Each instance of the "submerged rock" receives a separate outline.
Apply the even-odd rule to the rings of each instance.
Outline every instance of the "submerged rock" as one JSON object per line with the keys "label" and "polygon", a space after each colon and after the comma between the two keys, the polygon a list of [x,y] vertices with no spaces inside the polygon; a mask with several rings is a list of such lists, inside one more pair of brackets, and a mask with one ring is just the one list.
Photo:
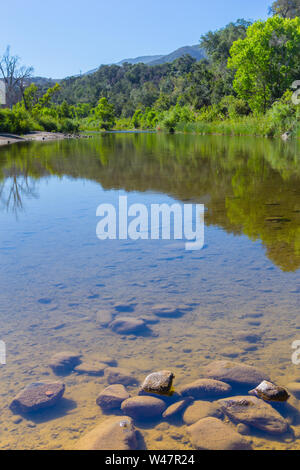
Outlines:
{"label": "submerged rock", "polygon": [[71,372],[76,366],[80,364],[82,355],[80,354],[67,351],[65,351],[54,354],[51,359],[49,365],[55,374],[63,374]]}
{"label": "submerged rock", "polygon": [[193,401],[193,397],[186,397],[186,398],[175,403],[168,407],[163,414],[163,418],[167,419],[171,419],[176,416],[184,410],[185,410],[188,405]]}
{"label": "submerged rock", "polygon": [[115,332],[119,334],[135,334],[139,333],[144,330],[145,330],[146,326],[145,320],[128,317],[121,317],[116,319],[110,324],[110,328]]}
{"label": "submerged rock", "polygon": [[290,396],[287,391],[283,388],[273,384],[273,383],[266,381],[264,381],[254,389],[250,391],[249,392],[250,395],[257,396],[265,401],[284,402],[288,400]]}
{"label": "submerged rock", "polygon": [[115,450],[113,451],[122,450],[136,450],[138,447],[137,431],[136,431],[131,418],[127,416],[123,417],[114,417],[107,420],[102,423],[93,430],[80,439],[76,446],[76,450]]}
{"label": "submerged rock", "polygon": [[288,428],[288,423],[275,409],[264,401],[252,396],[250,397],[239,396],[223,399],[218,401],[224,413],[231,419],[236,422],[240,422],[247,425],[251,426],[271,434],[282,434],[286,432]]}
{"label": "submerged rock", "polygon": [[190,396],[196,399],[201,399],[205,398],[226,396],[230,393],[232,389],[230,385],[226,383],[217,380],[209,379],[200,379],[189,384],[185,385],[181,388],[181,394],[184,396]]}
{"label": "submerged rock", "polygon": [[176,376],[172,372],[165,370],[161,371],[152,373],[146,377],[141,387],[141,392],[158,394],[161,395],[170,395],[174,377]]}
{"label": "submerged rock", "polygon": [[40,382],[36,383],[33,383],[23,389],[14,399],[10,405],[10,409],[14,412],[21,413],[29,413],[54,406],[63,396],[65,389],[65,385],[60,382]]}
{"label": "submerged rock", "polygon": [[120,408],[123,401],[131,397],[125,388],[122,384],[115,384],[109,386],[102,391],[98,396],[96,400],[97,405],[106,410]]}
{"label": "submerged rock", "polygon": [[157,304],[152,307],[152,313],[155,315],[159,317],[166,318],[174,318],[181,317],[188,310],[187,307],[183,306],[177,306],[166,304]]}
{"label": "submerged rock", "polygon": [[185,424],[189,425],[193,424],[201,419],[209,417],[221,418],[223,415],[221,408],[218,404],[205,401],[196,401],[189,406],[188,406],[183,415],[183,420]]}
{"label": "submerged rock", "polygon": [[154,419],[160,417],[165,410],[166,409],[166,405],[164,401],[158,398],[149,396],[137,396],[128,399],[124,401],[121,406],[122,411],[127,415],[137,420],[153,418]]}
{"label": "submerged rock", "polygon": [[256,385],[264,380],[269,380],[268,374],[259,370],[257,368],[240,363],[231,362],[231,361],[222,360],[220,361],[215,361],[208,365],[205,369],[205,375],[210,378],[226,382],[232,384],[256,386]]}
{"label": "submerged rock", "polygon": [[109,384],[121,384],[126,386],[131,385],[135,385],[139,382],[137,380],[129,370],[121,368],[115,367],[107,367],[104,372],[104,375],[106,379]]}
{"label": "submerged rock", "polygon": [[228,425],[223,423],[220,419],[213,418],[205,418],[198,421],[187,429],[189,435],[192,443],[195,448],[201,450],[214,450],[218,451],[223,450],[251,450],[251,445],[243,437]]}
{"label": "submerged rock", "polygon": [[104,374],[105,367],[106,369],[108,365],[100,362],[93,361],[91,362],[83,362],[74,368],[74,371],[80,374],[84,374],[94,376],[100,376]]}

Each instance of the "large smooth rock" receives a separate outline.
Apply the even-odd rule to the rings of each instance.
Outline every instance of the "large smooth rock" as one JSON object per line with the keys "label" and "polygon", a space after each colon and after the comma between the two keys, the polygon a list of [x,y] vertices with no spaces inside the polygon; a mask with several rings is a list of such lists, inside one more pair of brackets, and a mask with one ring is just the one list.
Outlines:
{"label": "large smooth rock", "polygon": [[93,430],[81,438],[76,446],[76,450],[112,450],[116,451],[131,450],[136,450],[138,446],[137,433],[135,429],[131,418],[127,416],[123,417],[114,417],[109,419],[102,423]]}
{"label": "large smooth rock", "polygon": [[121,408],[124,413],[125,414],[137,420],[153,418],[154,419],[162,416],[162,413],[166,410],[166,405],[164,401],[158,398],[150,396],[136,396],[123,401]]}
{"label": "large smooth rock", "polygon": [[163,418],[167,419],[171,419],[177,416],[186,409],[187,406],[193,401],[193,397],[187,397],[184,399],[174,403],[167,408],[163,414]]}
{"label": "large smooth rock", "polygon": [[121,318],[117,318],[110,324],[110,328],[115,332],[119,334],[137,334],[146,329],[146,324],[144,320],[130,317],[119,317]]}
{"label": "large smooth rock", "polygon": [[289,399],[290,395],[288,393],[284,388],[267,381],[263,381],[262,383],[258,385],[255,389],[249,391],[250,396],[251,395],[256,396],[266,401],[275,402],[285,402]]}
{"label": "large smooth rock", "polygon": [[196,401],[187,407],[183,415],[183,420],[185,424],[189,425],[193,424],[203,418],[212,417],[221,418],[223,415],[220,405],[206,401]]}
{"label": "large smooth rock", "polygon": [[148,375],[145,379],[141,387],[141,392],[158,394],[161,395],[170,395],[171,391],[173,380],[175,376],[172,372],[167,370],[162,370],[164,371],[155,372]]}
{"label": "large smooth rock", "polygon": [[122,384],[114,384],[116,385],[111,385],[103,390],[98,396],[96,400],[97,405],[101,407],[102,409],[107,410],[111,409],[120,408],[123,401],[131,397],[125,388]]}
{"label": "large smooth rock", "polygon": [[228,425],[224,424],[221,420],[211,417],[213,418],[205,418],[198,421],[187,429],[189,435],[192,443],[195,448],[201,450],[213,450],[217,451],[226,450],[251,450],[251,445],[243,437]]}
{"label": "large smooth rock", "polygon": [[107,368],[107,364],[99,362],[93,361],[89,362],[83,362],[74,368],[74,371],[80,374],[88,375],[93,376],[100,376],[104,374],[104,370]]}
{"label": "large smooth rock", "polygon": [[121,384],[127,386],[131,385],[135,385],[139,382],[137,380],[130,371],[124,368],[112,367],[107,367],[104,372],[104,375],[108,383],[109,384],[113,385],[114,384]]}
{"label": "large smooth rock", "polygon": [[217,397],[225,396],[229,394],[232,389],[230,385],[226,383],[217,380],[209,379],[201,379],[183,386],[181,389],[181,395],[186,396],[190,396],[196,399],[201,399]]}
{"label": "large smooth rock", "polygon": [[238,396],[220,400],[218,401],[224,413],[233,421],[242,423],[272,434],[284,434],[288,429],[288,423],[273,407],[264,401],[253,396]]}
{"label": "large smooth rock", "polygon": [[40,382],[36,383],[33,383],[23,389],[14,399],[10,405],[11,411],[18,413],[29,413],[37,411],[46,408],[53,407],[62,397],[64,393],[65,389],[65,385],[60,382]]}
{"label": "large smooth rock", "polygon": [[52,369],[54,373],[59,375],[71,372],[76,366],[80,364],[82,355],[77,353],[66,351],[65,351],[54,354],[52,357],[49,364],[50,368]]}
{"label": "large smooth rock", "polygon": [[255,386],[264,380],[269,380],[268,374],[259,370],[257,368],[240,363],[230,362],[232,361],[221,360],[223,361],[215,361],[211,363],[205,368],[204,375],[208,377],[213,379],[223,381],[232,384]]}

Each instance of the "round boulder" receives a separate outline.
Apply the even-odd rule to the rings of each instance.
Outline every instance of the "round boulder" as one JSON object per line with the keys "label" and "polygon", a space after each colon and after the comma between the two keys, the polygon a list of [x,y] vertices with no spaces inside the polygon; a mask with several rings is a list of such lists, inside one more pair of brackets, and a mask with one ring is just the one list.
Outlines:
{"label": "round boulder", "polygon": [[115,451],[132,450],[137,450],[138,446],[137,432],[135,429],[131,418],[127,416],[123,417],[114,417],[107,420],[102,423],[93,430],[80,439],[76,446],[76,450],[111,450]]}
{"label": "round boulder", "polygon": [[104,389],[98,396],[96,400],[97,405],[101,407],[101,408],[105,410],[114,409],[120,408],[123,401],[131,397],[122,384],[114,384]]}
{"label": "round boulder", "polygon": [[196,401],[187,407],[183,415],[183,420],[185,424],[189,425],[193,424],[203,418],[212,417],[221,418],[223,415],[221,408],[218,404],[205,401]]}
{"label": "round boulder", "polygon": [[125,414],[137,420],[153,418],[154,419],[162,416],[162,413],[166,410],[166,405],[164,401],[158,398],[149,396],[136,396],[123,401],[121,408],[124,413]]}
{"label": "round boulder", "polygon": [[229,394],[232,389],[230,385],[226,383],[217,380],[209,379],[200,379],[196,381],[186,385],[182,387],[181,392],[181,396],[190,396],[196,399],[203,399],[208,398],[225,396]]}
{"label": "round boulder", "polygon": [[24,414],[28,413],[35,412],[42,409],[52,407],[61,399],[64,393],[65,389],[65,385],[60,382],[39,382],[37,383],[33,383],[23,389],[14,399],[10,405],[10,409],[14,412]]}
{"label": "round boulder", "polygon": [[209,364],[205,369],[204,375],[210,378],[221,381],[231,384],[255,386],[264,380],[269,380],[268,374],[265,373],[254,367],[246,365],[242,363],[237,363],[229,361],[224,360],[220,361],[215,361]]}
{"label": "round boulder", "polygon": [[59,375],[68,373],[72,371],[76,366],[80,364],[82,355],[80,354],[67,351],[65,351],[54,354],[51,359],[49,365],[55,374]]}
{"label": "round boulder", "polygon": [[200,420],[188,428],[188,433],[190,436],[192,444],[196,449],[203,450],[212,450],[216,451],[229,450],[251,450],[251,445],[244,438],[228,425],[224,424],[221,420],[214,418],[205,418]]}
{"label": "round boulder", "polygon": [[253,396],[249,397],[245,396],[236,396],[227,399],[223,399],[218,401],[224,413],[234,422],[241,423],[248,425],[274,435],[279,434],[284,434],[288,429],[288,423],[273,407],[264,401]]}

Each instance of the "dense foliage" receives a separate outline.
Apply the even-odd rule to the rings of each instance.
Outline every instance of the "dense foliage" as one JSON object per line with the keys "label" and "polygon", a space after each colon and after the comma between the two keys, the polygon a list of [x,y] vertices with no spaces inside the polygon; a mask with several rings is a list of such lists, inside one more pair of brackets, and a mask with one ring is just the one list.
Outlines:
{"label": "dense foliage", "polygon": [[153,66],[144,63],[102,66],[94,73],[68,78],[46,90],[33,83],[25,89],[22,100],[10,110],[0,111],[0,131],[19,132],[42,129],[49,131],[76,132],[80,130],[140,129],[156,129],[171,132],[178,131],[226,134],[246,134],[272,136],[288,132],[299,135],[299,100],[291,99],[300,78],[300,17],[292,18],[297,10],[300,0],[277,0],[271,8],[276,14],[267,20],[251,23],[241,19],[215,32],[209,32],[201,38],[200,47],[206,52],[206,58],[198,62],[190,56],[185,55],[171,63]]}

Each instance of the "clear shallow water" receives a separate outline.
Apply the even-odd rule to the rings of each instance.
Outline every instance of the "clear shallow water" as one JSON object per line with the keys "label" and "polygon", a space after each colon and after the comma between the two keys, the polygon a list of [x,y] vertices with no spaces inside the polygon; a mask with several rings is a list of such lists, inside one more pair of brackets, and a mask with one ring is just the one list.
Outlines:
{"label": "clear shallow water", "polygon": [[[18,145],[0,149],[0,304],[1,338],[7,344],[7,365],[0,366],[1,380],[0,448],[72,448],[79,437],[106,418],[95,404],[95,398],[105,385],[105,379],[73,375],[65,377],[66,398],[59,407],[16,424],[7,405],[25,384],[54,377],[47,365],[53,352],[61,350],[79,350],[88,358],[101,359],[101,353],[115,357],[119,366],[133,370],[141,380],[151,371],[167,368],[176,372],[175,386],[200,378],[202,366],[213,360],[230,357],[267,370],[273,379],[282,385],[300,378],[300,368],[291,363],[291,343],[300,338],[299,306],[300,302],[300,175],[299,144],[275,142],[261,139],[158,135],[154,134],[109,134],[88,140]],[[96,207],[103,202],[117,204],[119,195],[128,195],[128,203],[196,202],[206,204],[205,248],[195,252],[185,251],[183,241],[99,241],[96,237]],[[148,313],[154,304],[167,302],[190,306],[191,310],[179,319],[163,319],[152,327],[153,337],[123,337],[97,325],[97,310],[103,307],[114,309],[119,302],[129,309],[132,316]],[[171,424],[152,423],[140,427],[149,449],[190,449],[184,426],[179,422]],[[273,437],[253,432],[254,448],[300,448],[300,402],[292,400],[293,409],[288,413],[296,436]],[[254,347],[238,339],[238,333],[246,330],[259,335],[261,339]],[[247,315],[261,313],[256,325]]]}

